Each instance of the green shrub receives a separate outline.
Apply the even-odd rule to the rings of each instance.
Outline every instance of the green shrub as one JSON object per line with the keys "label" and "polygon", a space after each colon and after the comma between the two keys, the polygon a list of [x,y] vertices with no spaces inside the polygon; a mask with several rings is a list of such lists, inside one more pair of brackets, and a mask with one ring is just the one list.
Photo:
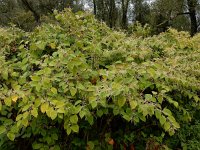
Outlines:
{"label": "green shrub", "polygon": [[159,147],[163,149],[167,149],[165,138],[171,136],[185,123],[191,121],[194,115],[199,112],[200,72],[200,59],[199,34],[191,39],[186,32],[178,32],[172,29],[165,33],[155,36],[143,39],[139,38],[128,37],[123,33],[111,30],[106,25],[95,20],[93,16],[89,14],[79,12],[75,14],[66,9],[63,13],[55,13],[56,22],[51,24],[45,24],[37,28],[33,32],[28,33],[15,29],[0,29],[0,54],[0,146],[7,148],[12,147],[23,149],[39,149],[43,150],[56,149],[122,149],[126,147],[135,147],[139,149],[154,147]]}

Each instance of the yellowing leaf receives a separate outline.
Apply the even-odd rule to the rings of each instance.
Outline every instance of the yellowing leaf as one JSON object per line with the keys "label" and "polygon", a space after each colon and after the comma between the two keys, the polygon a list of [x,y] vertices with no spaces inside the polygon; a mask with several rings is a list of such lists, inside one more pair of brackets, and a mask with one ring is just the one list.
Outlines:
{"label": "yellowing leaf", "polygon": [[49,113],[51,119],[54,120],[57,116],[57,111],[56,111],[52,108]]}
{"label": "yellowing leaf", "polygon": [[11,97],[12,101],[16,102],[18,99],[18,95],[14,95]]}
{"label": "yellowing leaf", "polygon": [[50,103],[46,102],[42,104],[40,108],[41,108],[41,112],[44,113],[48,110],[49,106],[49,104]]}
{"label": "yellowing leaf", "polygon": [[57,48],[56,47],[56,44],[54,43],[50,43],[50,47],[53,49]]}

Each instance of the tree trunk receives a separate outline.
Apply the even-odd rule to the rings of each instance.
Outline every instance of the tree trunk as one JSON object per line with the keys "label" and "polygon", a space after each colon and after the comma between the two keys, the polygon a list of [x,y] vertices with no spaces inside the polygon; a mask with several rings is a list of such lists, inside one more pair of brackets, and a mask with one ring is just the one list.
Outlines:
{"label": "tree trunk", "polygon": [[109,14],[109,24],[110,28],[112,28],[114,24],[114,22],[115,16],[114,18],[115,12],[114,13],[115,9],[115,0],[110,0]]}
{"label": "tree trunk", "polygon": [[187,2],[189,13],[191,25],[191,31],[190,31],[192,36],[196,34],[197,32],[198,25],[197,24],[196,12],[196,8],[197,4],[196,0],[187,0]]}
{"label": "tree trunk", "polygon": [[126,29],[128,25],[128,21],[127,16],[128,8],[129,0],[122,0],[122,28],[125,29]]}
{"label": "tree trunk", "polygon": [[100,20],[105,22],[106,20],[106,15],[105,11],[106,13],[105,8],[106,10],[104,0],[98,0],[96,1],[97,3],[96,4],[98,12],[96,12],[97,14],[97,18]]}
{"label": "tree trunk", "polygon": [[97,11],[96,0],[93,0],[94,13],[95,17],[97,15]]}

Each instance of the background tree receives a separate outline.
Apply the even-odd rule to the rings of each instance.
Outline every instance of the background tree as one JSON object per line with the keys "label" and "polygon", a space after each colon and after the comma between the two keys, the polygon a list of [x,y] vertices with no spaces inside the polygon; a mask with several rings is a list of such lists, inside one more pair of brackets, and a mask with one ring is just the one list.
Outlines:
{"label": "background tree", "polygon": [[[51,16],[54,9],[61,11],[65,8],[69,7],[75,12],[81,10],[88,10],[93,12],[97,19],[104,22],[111,28],[117,28],[128,29],[128,26],[137,22],[140,22],[143,27],[146,24],[148,24],[154,29],[155,33],[159,33],[165,31],[170,27],[180,30],[190,31],[191,35],[193,35],[198,32],[199,25],[200,19],[200,1],[198,0],[138,0],[33,0],[0,0],[0,24],[6,26],[12,23],[23,29],[28,30],[32,30],[36,26],[45,20],[43,16]],[[48,17],[45,17],[48,21]]]}

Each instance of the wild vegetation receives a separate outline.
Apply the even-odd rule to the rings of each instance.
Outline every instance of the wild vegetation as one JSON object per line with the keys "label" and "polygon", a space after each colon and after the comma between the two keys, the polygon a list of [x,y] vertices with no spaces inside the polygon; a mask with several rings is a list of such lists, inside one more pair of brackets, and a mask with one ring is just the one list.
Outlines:
{"label": "wild vegetation", "polygon": [[200,146],[200,117],[199,105],[200,97],[200,33],[191,38],[188,32],[179,32],[173,29],[155,36],[149,36],[149,27],[142,28],[139,23],[128,34],[108,28],[105,24],[98,21],[89,13],[78,12],[74,14],[69,8],[61,13],[54,11],[55,20],[50,23],[41,25],[31,32],[26,32],[14,27],[0,28],[0,127],[0,149],[24,149],[56,150],[85,149],[89,150],[108,149],[144,149],[148,150],[167,149],[186,149],[197,150]]}
{"label": "wild vegetation", "polygon": [[65,8],[71,8],[73,12],[82,11],[89,11],[94,14],[97,19],[106,23],[110,28],[128,30],[130,25],[140,22],[143,26],[148,23],[152,29],[152,33],[155,34],[166,31],[170,27],[177,29],[179,31],[188,31],[193,35],[197,33],[200,28],[200,0],[0,0],[0,25],[5,26],[9,26],[10,24],[14,24],[18,27],[22,29],[27,31],[31,31],[37,26],[44,22],[48,22],[52,15],[54,9],[61,11]]}

